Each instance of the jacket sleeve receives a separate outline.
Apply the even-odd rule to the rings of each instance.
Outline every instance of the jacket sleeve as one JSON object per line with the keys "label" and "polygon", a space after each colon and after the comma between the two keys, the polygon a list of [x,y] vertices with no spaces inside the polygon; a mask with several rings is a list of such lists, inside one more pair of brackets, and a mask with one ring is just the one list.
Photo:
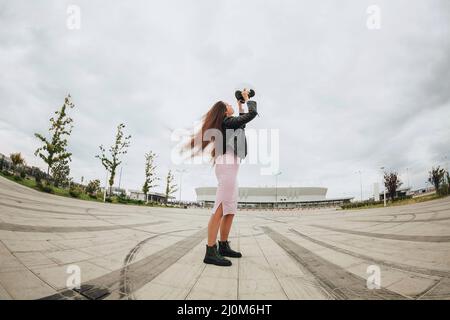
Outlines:
{"label": "jacket sleeve", "polygon": [[257,113],[257,104],[255,101],[249,100],[247,103],[248,109],[248,113],[243,113],[236,117],[228,117],[224,118],[223,123],[226,128],[235,129],[241,128],[246,125],[245,124],[249,122],[256,117]]}

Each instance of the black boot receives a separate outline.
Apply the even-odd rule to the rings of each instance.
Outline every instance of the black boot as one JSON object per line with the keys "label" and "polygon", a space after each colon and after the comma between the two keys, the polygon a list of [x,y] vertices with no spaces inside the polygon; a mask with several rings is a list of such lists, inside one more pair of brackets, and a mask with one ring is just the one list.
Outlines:
{"label": "black boot", "polygon": [[242,257],[242,254],[231,249],[229,243],[229,241],[225,240],[227,241],[219,241],[219,254],[223,256],[238,258]]}
{"label": "black boot", "polygon": [[206,253],[203,262],[208,264],[212,264],[220,266],[231,266],[232,262],[221,255],[219,253],[217,249],[217,245],[215,243],[214,245],[210,247],[210,246],[206,245]]}

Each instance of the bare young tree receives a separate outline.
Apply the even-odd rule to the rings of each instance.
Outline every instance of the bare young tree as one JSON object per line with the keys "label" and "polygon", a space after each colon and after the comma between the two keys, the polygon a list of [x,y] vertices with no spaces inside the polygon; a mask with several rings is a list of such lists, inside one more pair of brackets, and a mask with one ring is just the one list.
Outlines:
{"label": "bare young tree", "polygon": [[102,164],[109,173],[110,177],[108,182],[109,184],[109,194],[111,194],[112,188],[114,181],[117,167],[122,163],[119,158],[122,155],[127,153],[127,150],[130,144],[131,135],[124,136],[123,130],[126,126],[122,123],[117,126],[117,131],[115,139],[115,142],[109,149],[110,158],[107,157],[105,148],[101,144],[99,147],[102,154],[95,157],[100,159]]}
{"label": "bare young tree", "polygon": [[145,181],[141,191],[143,191],[145,195],[146,203],[148,203],[148,192],[149,192],[151,188],[158,186],[156,183],[159,179],[156,175],[156,167],[154,164],[154,159],[156,158],[156,154],[151,151],[145,155]]}
{"label": "bare young tree", "polygon": [[388,173],[384,173],[384,183],[389,195],[390,200],[394,200],[395,196],[396,196],[397,190],[403,183],[400,180],[397,172],[392,172]]}
{"label": "bare young tree", "polygon": [[43,144],[43,146],[38,148],[35,152],[35,156],[39,156],[47,165],[47,175],[57,162],[65,160],[70,161],[72,153],[66,151],[68,143],[67,138],[70,135],[74,125],[72,125],[73,119],[67,115],[67,109],[72,109],[75,105],[72,103],[70,93],[65,99],[64,103],[60,110],[56,111],[54,117],[50,118],[51,125],[49,129],[51,137],[48,139],[39,133],[35,133],[35,135]]}
{"label": "bare young tree", "polygon": [[174,180],[175,178],[171,171],[170,169],[166,178],[166,182],[165,201],[166,206],[168,201],[168,200],[171,194],[172,194],[178,190],[176,184],[174,184]]}

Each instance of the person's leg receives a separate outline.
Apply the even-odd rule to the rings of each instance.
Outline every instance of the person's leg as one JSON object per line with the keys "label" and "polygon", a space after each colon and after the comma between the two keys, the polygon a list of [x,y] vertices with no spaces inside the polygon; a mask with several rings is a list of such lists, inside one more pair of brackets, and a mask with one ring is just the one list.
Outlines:
{"label": "person's leg", "polygon": [[221,223],[221,221],[223,214],[223,209],[222,202],[217,208],[215,213],[211,215],[208,225],[208,246],[212,246],[216,244],[217,236],[218,231]]}
{"label": "person's leg", "polygon": [[227,241],[231,229],[232,223],[234,216],[234,214],[225,214],[227,215],[223,215],[220,225],[220,241]]}
{"label": "person's leg", "polygon": [[220,226],[219,252],[222,256],[238,258],[242,257],[242,254],[240,252],[233,250],[230,246],[228,239],[229,234],[234,216],[234,214],[225,214],[227,215],[223,215],[223,216]]}

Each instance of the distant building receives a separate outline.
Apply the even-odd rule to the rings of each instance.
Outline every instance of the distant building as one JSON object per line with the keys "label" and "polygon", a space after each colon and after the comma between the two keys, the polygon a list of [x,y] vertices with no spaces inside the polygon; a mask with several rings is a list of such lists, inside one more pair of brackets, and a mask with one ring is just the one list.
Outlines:
{"label": "distant building", "polygon": [[[140,190],[128,190],[128,195],[130,199],[137,200],[146,201],[145,194]],[[164,201],[165,203],[165,194],[154,192],[149,192],[147,196],[148,196],[148,201],[159,202],[163,203]],[[169,196],[169,200],[171,200],[176,199],[172,196]]]}
{"label": "distant building", "polygon": [[434,186],[429,186],[431,187],[426,187],[417,189],[412,191],[413,197],[416,197],[433,193],[436,191]]}
{"label": "distant building", "polygon": [[[405,188],[401,188],[396,191],[396,196],[395,194],[394,199],[398,199],[410,197],[413,195],[413,192],[411,192],[411,188],[409,187]],[[384,191],[380,193],[379,194],[380,201],[384,201]],[[390,197],[388,192],[386,189],[386,199],[390,201]]]}
{"label": "distant building", "polygon": [[0,160],[2,167],[8,169],[12,166],[12,162],[9,156],[3,155],[5,154],[0,153]]}
{"label": "distant building", "polygon": [[[107,187],[107,191],[110,192],[110,190],[111,190],[111,194],[117,196],[124,194],[126,195],[126,189],[122,188],[114,187],[110,187],[112,188],[110,189],[108,185]],[[104,187],[100,190],[104,191]]]}
{"label": "distant building", "polygon": [[[240,187],[238,193],[238,208],[294,208],[317,207],[334,207],[339,206],[345,203],[349,203],[353,197],[330,198],[326,198],[327,188],[315,187]],[[200,187],[195,189],[197,197],[197,201],[206,207],[213,207],[216,193],[216,187]]]}

